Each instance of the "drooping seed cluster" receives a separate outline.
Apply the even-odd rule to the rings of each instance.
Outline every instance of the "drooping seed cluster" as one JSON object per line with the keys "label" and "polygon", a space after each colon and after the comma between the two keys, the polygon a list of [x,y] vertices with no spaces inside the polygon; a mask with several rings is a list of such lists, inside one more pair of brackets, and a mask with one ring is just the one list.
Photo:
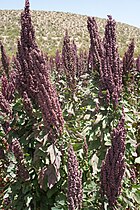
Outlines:
{"label": "drooping seed cluster", "polygon": [[37,90],[37,82],[35,77],[34,72],[32,61],[30,54],[33,49],[37,49],[37,45],[35,41],[35,32],[32,24],[30,11],[29,6],[29,1],[27,0],[25,2],[25,8],[21,15],[21,34],[20,39],[18,42],[18,49],[16,57],[14,57],[14,61],[15,67],[17,73],[16,82],[16,87],[18,90],[21,96],[23,96],[23,93],[26,92],[29,98],[31,98],[33,102],[35,101]]}
{"label": "drooping seed cluster", "polygon": [[32,108],[34,103],[38,105],[41,110],[46,131],[48,134],[48,139],[50,140],[54,139],[55,142],[56,137],[62,133],[63,125],[64,122],[57,94],[55,89],[52,84],[49,76],[50,70],[49,66],[50,62],[46,62],[45,58],[43,54],[39,49],[36,43],[35,38],[35,33],[32,25],[30,12],[29,7],[29,1],[25,1],[25,7],[24,11],[21,16],[21,37],[19,42],[18,40],[18,50],[16,58],[14,58],[14,61],[17,74],[17,83],[16,81],[17,88],[24,101],[25,107],[30,110],[26,110],[32,112]]}
{"label": "drooping seed cluster", "polygon": [[[12,107],[11,105],[13,100],[15,96],[14,97],[15,91],[15,70],[9,71],[9,67],[10,63],[8,63],[7,68],[8,69],[4,69],[4,60],[2,63],[4,71],[1,76],[0,81],[1,85],[0,96],[0,109],[2,112],[3,120],[2,125],[1,123],[3,129],[6,134],[11,130],[10,125],[10,120],[12,117]],[[4,50],[4,46],[2,44],[3,48]]]}
{"label": "drooping seed cluster", "polygon": [[23,104],[27,113],[31,116],[32,116],[33,110],[33,106],[31,101],[26,92],[24,90],[23,95]]}
{"label": "drooping seed cluster", "polygon": [[10,104],[14,97],[15,87],[15,82],[14,77],[15,73],[14,71],[10,71],[9,73],[10,59],[6,54],[5,48],[4,47],[2,43],[0,43],[1,51],[1,56],[2,66],[4,70],[2,73],[0,80],[1,84],[0,99],[0,107],[2,111],[8,115],[9,114],[11,114],[11,106]]}
{"label": "drooping seed cluster", "polygon": [[1,92],[0,94],[0,109],[8,115],[11,114],[12,110],[11,111],[11,107],[9,103],[2,94]]}
{"label": "drooping seed cluster", "polygon": [[98,28],[96,21],[94,17],[88,17],[87,26],[90,36],[90,46],[89,51],[88,66],[91,68],[98,69],[101,62],[101,59],[103,56],[104,51],[101,38],[99,35]]}
{"label": "drooping seed cluster", "polygon": [[57,49],[56,54],[53,60],[54,64],[52,68],[51,66],[51,69],[55,70],[56,75],[56,80],[58,83],[60,79],[61,80],[62,77],[66,76],[66,79],[67,85],[73,93],[74,91],[75,93],[77,83],[80,79],[81,76],[89,72],[89,69],[87,68],[88,64],[88,53],[85,51],[80,51],[80,53],[78,55],[77,48],[77,47],[74,41],[71,44],[70,40],[70,36],[69,38],[67,31],[64,37],[64,39],[62,53],[60,53]]}
{"label": "drooping seed cluster", "polygon": [[[35,50],[33,50],[31,54],[34,68],[35,75],[37,79],[38,83],[38,92],[37,94],[38,102],[40,109],[41,109],[45,127],[47,129],[49,136],[51,139],[55,137],[53,136],[56,135],[56,136],[62,133],[64,121],[63,119],[62,112],[59,102],[57,94],[55,89],[51,83],[49,75],[47,71],[47,67],[45,63],[45,61],[42,55],[42,54]],[[54,133],[53,131],[54,129]],[[51,136],[52,134],[52,138]]]}
{"label": "drooping seed cluster", "polygon": [[99,70],[100,76],[100,96],[102,95],[102,91],[106,90],[106,98],[107,102],[108,102],[112,101],[114,106],[117,106],[122,86],[122,68],[121,68],[119,56],[116,43],[116,33],[115,28],[116,22],[111,18],[113,17],[109,16],[108,17],[107,23],[105,27],[105,32],[103,40],[100,38],[97,25],[95,19],[93,18],[88,18],[88,28],[90,35],[90,45],[89,56],[89,60],[92,60],[94,66]]}
{"label": "drooping seed cluster", "polygon": [[0,43],[1,51],[1,59],[3,68],[6,74],[7,76],[9,72],[10,60],[10,59],[7,55],[4,47],[2,43]]}
{"label": "drooping seed cluster", "polygon": [[[113,103],[115,106],[118,105],[118,102],[120,94],[122,87],[122,68],[120,65],[120,60],[116,43],[116,28],[115,30],[116,23],[112,18],[110,15],[105,28],[105,36],[103,42],[104,42],[105,54],[105,58],[106,58],[104,63],[105,65],[103,69],[102,70],[106,69],[106,72],[104,71],[105,83],[107,90],[108,88],[108,93],[112,99]],[[106,68],[105,67],[106,65]]]}
{"label": "drooping seed cluster", "polygon": [[86,51],[80,51],[80,54],[78,56],[78,62],[77,77],[79,81],[80,79],[80,77],[86,73],[89,73],[89,71],[87,67],[88,65],[88,55]]}
{"label": "drooping seed cluster", "polygon": [[72,92],[75,92],[76,88],[76,79],[77,67],[78,63],[77,62],[77,49],[75,43],[71,43],[70,40],[69,35],[68,37],[68,33],[66,30],[66,33],[64,37],[63,45],[62,54],[63,63],[66,76],[67,84],[71,91],[72,89]]}
{"label": "drooping seed cluster", "polygon": [[83,151],[86,158],[88,155],[88,145],[86,139],[86,137],[84,137],[84,138]]}
{"label": "drooping seed cluster", "polygon": [[18,139],[13,139],[11,145],[11,150],[13,153],[16,159],[17,163],[18,171],[17,171],[19,178],[20,178],[25,181],[29,180],[30,176],[29,178],[29,173],[25,164],[24,156],[20,143]]}
{"label": "drooping seed cluster", "polygon": [[9,78],[6,78],[8,77],[4,74],[2,75],[1,80],[1,92],[5,99],[10,103],[11,103],[14,98],[15,88],[15,84],[13,76],[14,76],[14,71],[9,73]]}
{"label": "drooping seed cluster", "polygon": [[56,51],[55,60],[55,69],[59,77],[63,72],[63,67],[62,56],[58,50]]}
{"label": "drooping seed cluster", "polygon": [[77,209],[80,210],[82,207],[82,199],[83,195],[82,188],[82,171],[79,171],[78,167],[79,167],[78,161],[72,146],[71,144],[68,150],[68,190],[67,194],[68,202],[68,208],[69,210],[73,210]]}
{"label": "drooping seed cluster", "polygon": [[129,45],[127,50],[124,55],[123,60],[123,74],[126,74],[127,73],[133,68],[134,64],[134,50],[135,46],[134,43],[134,39],[132,39],[131,43]]}
{"label": "drooping seed cluster", "polygon": [[37,46],[35,36],[35,31],[33,26],[32,23],[30,11],[30,5],[29,0],[25,0],[25,6],[24,10],[21,14],[21,39],[20,37],[21,47],[24,49],[22,50],[28,49],[26,50],[31,50],[32,48],[36,48],[37,50]]}
{"label": "drooping seed cluster", "polygon": [[105,159],[102,163],[101,174],[101,190],[103,195],[106,195],[110,206],[111,207],[113,208],[116,203],[118,197],[121,191],[122,186],[121,185],[121,184],[125,169],[124,157],[125,149],[125,138],[126,134],[124,126],[124,114],[123,114],[116,128],[115,127],[112,133],[112,144],[108,151],[107,152]]}

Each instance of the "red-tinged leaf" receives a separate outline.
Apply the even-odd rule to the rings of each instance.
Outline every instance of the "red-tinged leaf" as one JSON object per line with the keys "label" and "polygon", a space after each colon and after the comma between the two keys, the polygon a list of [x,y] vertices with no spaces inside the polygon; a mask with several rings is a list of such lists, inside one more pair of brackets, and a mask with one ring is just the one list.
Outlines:
{"label": "red-tinged leaf", "polygon": [[46,173],[48,180],[48,186],[50,189],[54,186],[57,181],[57,177],[55,168],[52,164],[48,166]]}

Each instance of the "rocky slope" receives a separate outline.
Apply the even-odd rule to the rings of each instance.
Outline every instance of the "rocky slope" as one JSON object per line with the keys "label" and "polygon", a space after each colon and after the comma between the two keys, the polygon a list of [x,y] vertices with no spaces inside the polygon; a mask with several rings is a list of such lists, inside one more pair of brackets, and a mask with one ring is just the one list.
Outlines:
{"label": "rocky slope", "polygon": [[[61,49],[64,34],[66,29],[67,29],[70,35],[75,41],[78,46],[78,48],[87,49],[89,45],[89,36],[87,28],[87,16],[79,15],[75,14],[58,12],[38,11],[32,11],[32,18],[36,32],[37,41],[42,50],[50,54],[54,54],[54,53],[57,48]],[[17,41],[20,31],[20,15],[21,11],[11,10],[0,10],[0,39],[5,45],[8,51],[8,53],[12,55],[16,50]],[[126,24],[121,23],[117,23],[117,36],[119,48],[120,53],[122,54],[126,48],[131,39],[134,38],[136,45],[135,53],[140,55],[140,29]],[[104,31],[104,27],[106,20],[104,19],[97,18],[100,33],[103,35]]]}

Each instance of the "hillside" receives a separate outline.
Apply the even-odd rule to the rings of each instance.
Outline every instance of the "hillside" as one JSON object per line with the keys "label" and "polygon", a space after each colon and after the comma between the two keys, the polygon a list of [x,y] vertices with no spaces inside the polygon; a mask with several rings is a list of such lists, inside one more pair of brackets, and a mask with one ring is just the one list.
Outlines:
{"label": "hillside", "polygon": [[[113,18],[108,15],[108,21],[97,18],[101,35],[105,31],[104,39],[100,40],[95,19],[80,15],[56,12],[32,12],[33,24],[30,15],[29,0],[25,0],[25,8],[21,16],[22,30],[20,30],[20,11],[0,11],[0,42],[0,51],[0,172],[0,210],[7,210],[107,210],[140,210],[140,55],[134,58],[134,41],[130,39],[135,37],[136,45],[136,51],[140,54],[139,46],[140,38],[140,29],[120,23],[117,24],[117,33]],[[17,53],[13,58],[11,62],[4,50],[3,43],[9,55]],[[88,49],[90,45],[90,53],[83,51],[78,54],[77,49]],[[117,34],[121,58],[118,53],[116,39]],[[87,27],[87,21],[90,34],[90,44]],[[54,50],[62,47],[62,53]],[[69,35],[75,40],[76,45],[71,41]],[[126,52],[122,59],[122,52],[128,48]],[[21,36],[21,43],[17,40]],[[36,37],[34,32],[33,25],[36,32]],[[35,39],[37,37],[38,47]],[[55,57],[51,56],[55,53]]]}
{"label": "hillside", "polygon": [[[75,41],[79,48],[86,49],[89,45],[89,36],[87,28],[87,16],[79,15],[75,14],[58,12],[38,11],[32,11],[32,18],[36,32],[37,41],[39,45],[43,51],[47,51],[48,53],[53,54],[57,48],[61,48],[64,34],[66,29],[68,29],[70,35]],[[5,45],[7,49],[9,54],[11,54],[16,51],[16,45],[20,30],[20,15],[21,11],[11,10],[0,10],[0,39]],[[119,50],[121,54],[126,48],[130,40],[134,37],[136,45],[135,53],[140,55],[140,29],[126,24],[121,23],[117,23],[117,37],[119,46]],[[102,36],[104,31],[104,26],[106,21],[105,19],[97,18],[97,23],[98,21],[99,29]]]}

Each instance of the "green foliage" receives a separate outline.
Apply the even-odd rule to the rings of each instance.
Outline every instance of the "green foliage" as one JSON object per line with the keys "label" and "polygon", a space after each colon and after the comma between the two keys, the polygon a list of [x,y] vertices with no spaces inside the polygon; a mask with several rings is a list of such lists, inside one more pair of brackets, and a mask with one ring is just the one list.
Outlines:
{"label": "green foliage", "polygon": [[[122,186],[122,192],[118,199],[116,209],[125,210],[123,209],[140,210],[140,200],[140,140],[139,136],[140,132],[140,104],[139,97],[140,77],[139,72],[132,71],[128,75],[124,77],[124,85],[118,107],[115,110],[112,104],[108,105],[105,103],[99,106],[98,96],[99,90],[99,79],[95,72],[83,75],[77,82],[77,87],[75,92],[73,93],[67,88],[66,79],[64,75],[57,81],[57,73],[52,71],[52,78],[58,93],[63,113],[65,123],[63,133],[54,145],[48,141],[44,126],[41,111],[33,103],[33,113],[30,117],[25,109],[22,99],[16,91],[14,100],[11,105],[12,107],[12,117],[0,115],[0,148],[3,152],[0,157],[0,208],[6,210],[59,210],[68,210],[67,197],[67,148],[71,142],[79,162],[79,167],[82,171],[83,197],[83,210],[109,210],[107,198],[102,198],[100,186],[100,176],[102,161],[105,157],[106,152],[111,144],[111,139],[110,135],[113,129],[117,124],[122,112],[122,106],[124,106],[125,118],[125,127],[127,132],[126,141],[126,149],[125,156],[126,168]],[[29,173],[29,179],[25,180],[18,176],[18,161],[13,153],[8,147],[15,138],[19,140],[24,155],[25,165]],[[7,119],[11,129],[8,133],[4,132],[3,124]],[[85,148],[85,141],[88,145],[87,151]]]}
{"label": "green foliage", "polygon": [[[10,122],[11,130],[6,136],[1,127],[1,140],[5,137],[10,144],[12,138],[16,138],[20,139],[20,143],[24,152],[25,159],[30,176],[30,180],[25,182],[17,177],[16,168],[17,170],[17,162],[13,154],[8,152],[5,149],[5,160],[8,164],[3,175],[3,180],[7,180],[3,189],[3,197],[1,200],[1,206],[4,206],[2,199],[9,199],[13,202],[8,205],[10,206],[5,205],[5,209],[34,209],[39,210],[54,209],[67,209],[67,199],[66,195],[67,191],[67,145],[71,142],[79,160],[80,166],[83,172],[83,210],[90,209],[98,210],[103,208],[107,210],[107,200],[103,201],[100,192],[100,173],[102,161],[104,158],[106,152],[110,145],[110,133],[116,125],[121,113],[122,103],[124,106],[127,134],[126,145],[126,152],[125,156],[126,160],[126,170],[123,185],[122,193],[118,200],[118,208],[123,210],[127,208],[132,209],[139,209],[140,199],[140,189],[138,183],[140,158],[137,150],[138,138],[137,132],[138,116],[136,113],[138,112],[138,107],[135,103],[136,95],[132,95],[130,102],[128,91],[123,92],[123,96],[120,102],[120,106],[115,111],[112,106],[106,107],[105,105],[96,110],[96,105],[98,102],[98,88],[97,78],[93,75],[85,75],[85,79],[88,85],[84,86],[84,80],[79,81],[75,95],[71,95],[70,91],[66,89],[65,80],[63,77],[63,85],[56,84],[59,94],[60,101],[62,105],[64,120],[65,118],[65,125],[63,134],[55,146],[47,142],[47,139],[42,129],[43,125],[40,111],[35,109],[32,117],[29,117],[25,110],[21,99],[17,94],[12,106],[13,110],[13,120]],[[41,169],[40,168],[53,166],[54,160],[56,160],[61,162],[59,178],[57,173],[57,176],[51,187],[49,184],[49,177],[53,176],[56,172],[51,174],[46,177],[41,185],[38,177]],[[84,149],[84,139],[86,139],[88,146],[88,154],[85,154]],[[135,168],[135,177],[133,178],[131,173]],[[4,120],[1,116],[1,124]]]}

